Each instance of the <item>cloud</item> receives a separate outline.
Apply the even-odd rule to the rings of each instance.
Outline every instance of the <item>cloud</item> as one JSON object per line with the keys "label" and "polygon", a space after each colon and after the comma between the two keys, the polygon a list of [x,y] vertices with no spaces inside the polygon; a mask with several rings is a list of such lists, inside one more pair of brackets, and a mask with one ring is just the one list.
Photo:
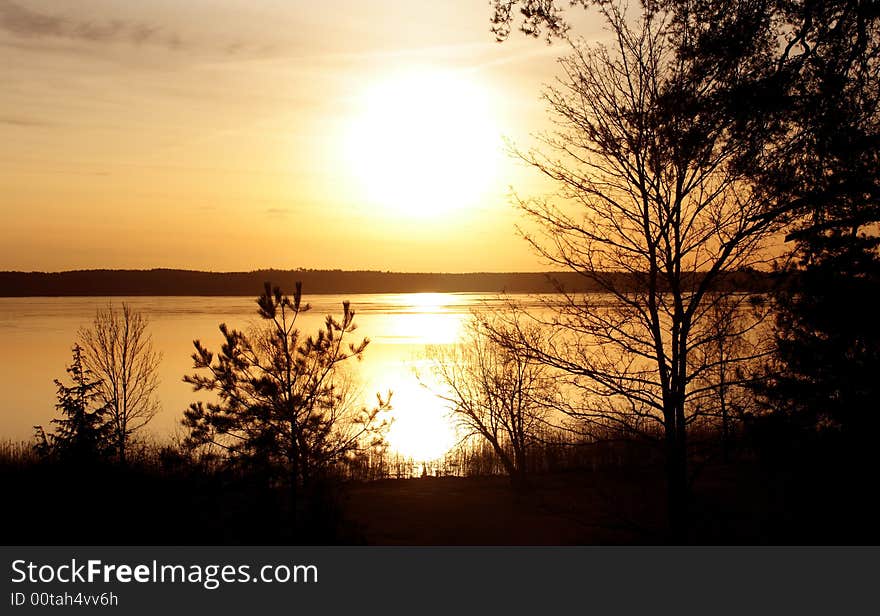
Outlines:
{"label": "cloud", "polygon": [[14,34],[22,36],[64,36],[66,28],[65,20],[54,16],[41,14],[22,7],[7,0],[0,0],[0,27]]}
{"label": "cloud", "polygon": [[173,50],[179,49],[185,46],[178,35],[157,26],[140,23],[132,23],[119,20],[97,21],[87,21],[70,19],[62,16],[35,11],[9,0],[0,0],[0,29],[18,37],[27,38],[53,38],[87,42],[119,42],[137,45],[157,45]]}
{"label": "cloud", "polygon": [[0,115],[0,125],[4,125],[24,128],[45,127],[55,126],[52,123],[37,119],[19,116],[4,116]]}

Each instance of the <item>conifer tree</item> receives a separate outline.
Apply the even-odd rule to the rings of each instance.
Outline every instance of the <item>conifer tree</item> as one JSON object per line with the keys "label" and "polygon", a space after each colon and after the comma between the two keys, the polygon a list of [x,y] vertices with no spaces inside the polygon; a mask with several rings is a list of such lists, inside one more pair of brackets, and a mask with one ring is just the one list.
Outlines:
{"label": "conifer tree", "polygon": [[880,372],[880,322],[876,315],[876,300],[880,295],[880,257],[877,238],[856,234],[827,233],[815,235],[801,244],[800,258],[787,272],[785,282],[775,293],[777,307],[776,356],[768,368],[769,378],[756,388],[770,408],[788,419],[791,426],[813,430],[841,432],[851,439],[873,439],[880,424],[880,416],[877,412],[878,376]]}
{"label": "conifer tree", "polygon": [[62,417],[51,420],[55,427],[54,434],[47,435],[41,425],[35,427],[37,440],[36,450],[43,455],[53,455],[64,461],[79,463],[91,462],[105,458],[112,454],[111,435],[111,427],[107,420],[108,409],[106,404],[99,404],[99,389],[101,381],[93,378],[93,373],[84,366],[82,349],[77,343],[72,350],[73,362],[67,369],[72,381],[72,385],[65,385],[61,380],[55,379],[58,402],[56,406]]}
{"label": "conifer tree", "polygon": [[294,510],[300,499],[299,488],[307,487],[335,464],[380,443],[384,422],[381,412],[390,408],[389,399],[380,397],[375,408],[367,408],[356,403],[343,367],[344,361],[361,359],[369,340],[349,344],[348,339],[355,329],[354,313],[345,301],[341,321],[327,315],[323,328],[314,336],[305,336],[299,327],[299,316],[311,309],[302,299],[301,285],[297,284],[292,298],[266,282],[264,293],[256,300],[263,325],[248,333],[219,325],[225,341],[216,355],[196,340],[193,358],[196,373],[183,377],[195,390],[213,393],[214,401],[193,403],[185,413],[183,424],[189,429],[188,444],[194,448],[207,448],[224,452],[230,460],[246,463],[251,471],[260,470],[288,485]]}

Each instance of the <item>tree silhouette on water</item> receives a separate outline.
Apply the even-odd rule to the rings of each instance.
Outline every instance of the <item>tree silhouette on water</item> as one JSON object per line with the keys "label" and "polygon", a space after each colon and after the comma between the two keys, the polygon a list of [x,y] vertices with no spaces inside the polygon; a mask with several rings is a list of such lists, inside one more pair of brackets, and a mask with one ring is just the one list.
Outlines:
{"label": "tree silhouette on water", "polygon": [[159,411],[159,403],[155,393],[159,384],[158,370],[162,355],[153,349],[147,318],[124,302],[120,311],[110,305],[97,311],[91,326],[80,330],[78,337],[82,344],[84,365],[94,374],[100,377],[100,384],[96,387],[99,398],[106,403],[115,451],[120,464],[126,465],[128,446],[135,434],[146,426]]}
{"label": "tree silhouette on water", "polygon": [[111,440],[111,426],[107,421],[109,410],[106,404],[101,403],[100,394],[101,380],[93,378],[93,373],[84,366],[83,350],[78,344],[72,348],[73,362],[67,369],[73,385],[65,385],[61,380],[55,380],[58,402],[55,407],[61,412],[62,417],[51,420],[55,427],[54,433],[47,435],[42,426],[36,426],[37,451],[45,456],[54,456],[61,460],[79,463],[93,462],[108,457],[113,451]]}
{"label": "tree silhouette on water", "polygon": [[475,316],[466,325],[459,345],[429,346],[425,354],[432,363],[432,371],[440,389],[436,394],[448,404],[453,417],[466,434],[488,442],[516,489],[525,487],[528,460],[532,449],[539,441],[539,434],[546,425],[548,414],[557,394],[553,377],[546,366],[531,359],[517,348],[502,346],[489,332],[489,326],[496,332],[503,331],[504,325],[489,316]]}
{"label": "tree silhouette on water", "polygon": [[[683,77],[694,78],[701,96],[687,97],[686,88],[669,92],[667,118],[693,136],[698,149],[710,143],[700,134],[721,119],[726,143],[733,146],[730,168],[739,172],[736,193],[761,195],[765,206],[746,217],[746,222],[773,221],[785,226],[794,241],[792,267],[786,269],[786,283],[777,294],[779,356],[769,372],[775,377],[765,391],[774,406],[806,417],[854,421],[853,413],[873,414],[877,392],[870,374],[876,374],[876,318],[861,307],[876,295],[876,223],[880,218],[880,114],[880,13],[877,3],[846,0],[741,2],[660,0],[640,3],[644,16],[665,20],[670,54]],[[506,39],[515,25],[526,35],[568,38],[571,24],[564,11],[573,6],[607,13],[620,4],[609,0],[494,0],[493,30],[500,41]],[[618,138],[614,130],[636,118],[627,105],[619,105],[595,134],[621,150],[649,142],[665,127],[645,122],[646,131],[631,140]],[[543,219],[556,224],[563,234],[574,231],[582,234],[580,243],[556,242],[562,249],[581,248],[585,257],[603,238],[587,225],[550,215]],[[614,73],[640,94],[649,74],[640,63],[631,62]],[[569,113],[567,126],[593,125],[588,103],[582,113]],[[591,179],[574,174],[558,174],[577,193]],[[644,182],[641,174],[630,174],[636,182],[650,188],[663,183]],[[586,168],[594,164],[594,152],[586,152],[581,161]],[[597,81],[590,71],[577,77],[587,84]],[[572,153],[585,151],[580,143],[569,143]],[[686,152],[671,142],[671,153]],[[542,165],[552,173],[554,160]],[[580,259],[587,270],[595,263]]]}
{"label": "tree silhouette on water", "polygon": [[[515,326],[495,333],[501,344],[518,348],[520,353],[557,371],[570,393],[569,413],[597,434],[617,433],[657,442],[665,453],[670,530],[675,541],[685,540],[689,501],[688,453],[692,428],[706,419],[707,404],[718,388],[706,377],[717,372],[719,361],[731,368],[752,356],[716,355],[719,333],[714,315],[731,294],[724,281],[734,272],[760,266],[766,258],[765,244],[775,230],[775,220],[762,216],[769,206],[764,193],[752,190],[740,162],[752,145],[734,137],[737,120],[715,106],[720,86],[675,53],[678,39],[669,14],[646,11],[636,22],[616,3],[602,3],[601,14],[613,37],[613,44],[581,45],[559,62],[565,75],[544,94],[556,127],[537,148],[519,155],[559,188],[549,197],[517,200],[517,205],[535,223],[526,238],[539,255],[559,268],[574,272],[602,290],[602,294],[578,293],[559,285],[560,296],[546,300],[544,313],[518,319],[518,323],[538,322],[547,333],[537,344]],[[727,338],[743,337],[753,325],[747,321],[723,331]]]}
{"label": "tree silhouette on water", "polygon": [[183,423],[189,429],[188,444],[192,447],[218,450],[232,461],[243,462],[256,480],[261,470],[268,479],[281,481],[289,487],[292,515],[296,524],[296,508],[302,505],[300,488],[309,488],[336,464],[380,444],[385,424],[382,413],[390,408],[390,397],[379,397],[376,407],[368,408],[357,403],[350,379],[343,369],[345,362],[361,358],[369,342],[366,338],[350,345],[347,340],[355,329],[354,312],[344,301],[342,318],[338,320],[328,315],[322,328],[313,336],[304,336],[298,327],[298,318],[311,308],[302,301],[302,288],[298,283],[292,298],[267,282],[263,294],[256,300],[263,325],[247,333],[219,325],[225,341],[216,355],[196,340],[193,358],[196,373],[183,377],[196,390],[216,394],[217,402],[195,402],[185,413]]}

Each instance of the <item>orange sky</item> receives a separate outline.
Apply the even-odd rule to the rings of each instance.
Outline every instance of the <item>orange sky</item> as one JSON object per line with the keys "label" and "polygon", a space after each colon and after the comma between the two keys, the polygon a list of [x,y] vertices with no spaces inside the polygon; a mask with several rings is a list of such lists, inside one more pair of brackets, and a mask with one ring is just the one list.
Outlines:
{"label": "orange sky", "polygon": [[[544,126],[545,108],[539,97],[542,84],[553,80],[556,58],[566,47],[518,37],[497,45],[489,30],[489,8],[486,0],[325,0],[319,3],[284,0],[148,0],[79,0],[75,3],[28,0],[0,0],[0,203],[4,223],[0,231],[0,270],[44,270],[173,267],[215,270],[301,267],[411,271],[503,271],[540,269],[543,265],[513,231],[519,219],[508,198],[511,185],[524,195],[544,191],[530,172],[503,152],[503,136],[522,144]],[[590,21],[578,33],[590,35]]]}

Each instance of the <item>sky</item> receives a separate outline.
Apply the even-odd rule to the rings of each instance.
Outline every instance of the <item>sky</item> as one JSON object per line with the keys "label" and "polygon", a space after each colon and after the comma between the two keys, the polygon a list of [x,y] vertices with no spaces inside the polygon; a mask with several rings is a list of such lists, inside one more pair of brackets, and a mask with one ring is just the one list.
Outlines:
{"label": "sky", "polygon": [[[98,268],[178,268],[227,271],[298,267],[406,271],[535,271],[545,267],[515,230],[521,221],[510,195],[536,196],[549,190],[531,169],[511,156],[505,142],[525,147],[549,124],[540,91],[557,73],[556,60],[567,48],[516,35],[501,45],[491,35],[487,0],[323,0],[319,3],[296,0],[80,0],[76,1],[0,0],[0,212],[0,270],[47,271]],[[578,25],[581,35],[597,34],[589,20]]]}

